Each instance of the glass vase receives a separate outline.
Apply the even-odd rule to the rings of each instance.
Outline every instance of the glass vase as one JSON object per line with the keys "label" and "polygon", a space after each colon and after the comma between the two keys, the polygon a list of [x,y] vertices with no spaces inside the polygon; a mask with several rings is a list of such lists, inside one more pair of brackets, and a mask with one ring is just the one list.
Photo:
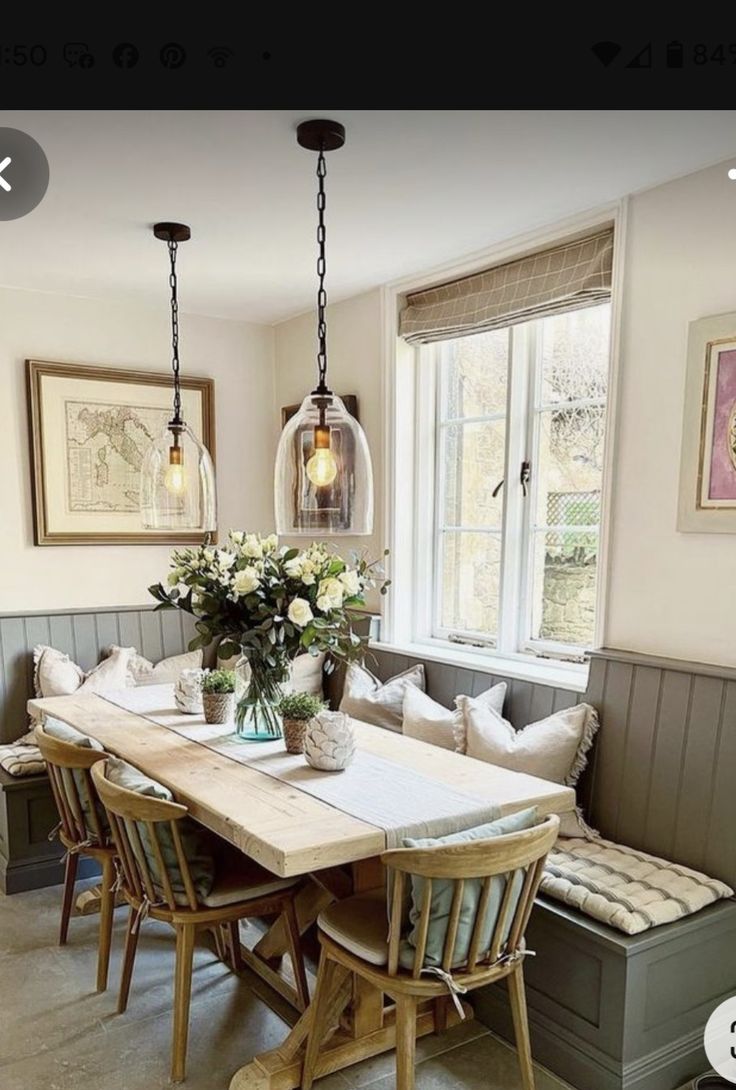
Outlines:
{"label": "glass vase", "polygon": [[236,663],[236,708],[235,719],[237,736],[245,741],[262,742],[273,741],[282,738],[282,722],[277,708],[281,698],[282,672],[245,655]]}

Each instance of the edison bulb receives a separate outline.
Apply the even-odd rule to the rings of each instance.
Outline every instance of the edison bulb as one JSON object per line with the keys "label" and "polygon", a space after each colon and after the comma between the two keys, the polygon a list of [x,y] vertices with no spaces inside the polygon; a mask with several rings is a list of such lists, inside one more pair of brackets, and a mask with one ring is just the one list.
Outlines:
{"label": "edison bulb", "polygon": [[164,485],[167,491],[174,495],[181,495],[185,490],[186,482],[184,468],[181,463],[168,464],[164,477]]}
{"label": "edison bulb", "polygon": [[307,462],[306,467],[306,472],[309,479],[315,486],[320,487],[329,485],[335,480],[338,470],[337,462],[330,448],[317,448]]}

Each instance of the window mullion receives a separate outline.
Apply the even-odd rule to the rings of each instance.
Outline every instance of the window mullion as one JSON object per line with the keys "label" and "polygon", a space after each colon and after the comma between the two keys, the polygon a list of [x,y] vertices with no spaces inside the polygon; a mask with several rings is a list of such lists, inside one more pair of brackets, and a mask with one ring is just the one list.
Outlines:
{"label": "window mullion", "polygon": [[526,357],[527,327],[516,326],[509,329],[509,362],[507,400],[507,423],[500,587],[498,649],[502,653],[517,650],[519,567],[519,551],[522,532],[522,496],[519,480],[520,465],[525,456],[526,439],[527,369]]}

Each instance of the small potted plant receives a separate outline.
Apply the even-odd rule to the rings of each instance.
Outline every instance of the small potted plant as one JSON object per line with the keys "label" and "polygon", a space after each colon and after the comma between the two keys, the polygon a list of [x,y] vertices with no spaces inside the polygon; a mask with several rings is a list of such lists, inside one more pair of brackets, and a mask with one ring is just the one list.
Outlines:
{"label": "small potted plant", "polygon": [[208,724],[225,724],[234,719],[236,675],[234,670],[217,669],[206,672],[202,679],[202,700],[205,719]]}
{"label": "small potted plant", "polygon": [[304,742],[307,723],[324,708],[324,703],[316,697],[306,692],[294,692],[283,695],[277,707],[283,721],[283,731],[287,753],[300,754],[304,752]]}

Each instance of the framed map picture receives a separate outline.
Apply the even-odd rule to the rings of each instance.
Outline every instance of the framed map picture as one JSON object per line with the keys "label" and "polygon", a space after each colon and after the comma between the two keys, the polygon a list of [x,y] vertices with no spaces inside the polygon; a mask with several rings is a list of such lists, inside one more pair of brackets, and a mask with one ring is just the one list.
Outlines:
{"label": "framed map picture", "polygon": [[690,325],[681,471],[678,529],[685,531],[736,533],[736,313],[700,319]]}
{"label": "framed map picture", "polygon": [[[27,360],[27,371],[35,541],[36,545],[91,544],[178,544],[202,542],[202,534],[151,531],[143,529],[139,509],[140,468],[147,445],[165,427],[172,414],[172,380],[170,374]],[[185,377],[181,378],[183,417],[214,457],[214,384],[212,379]]]}

